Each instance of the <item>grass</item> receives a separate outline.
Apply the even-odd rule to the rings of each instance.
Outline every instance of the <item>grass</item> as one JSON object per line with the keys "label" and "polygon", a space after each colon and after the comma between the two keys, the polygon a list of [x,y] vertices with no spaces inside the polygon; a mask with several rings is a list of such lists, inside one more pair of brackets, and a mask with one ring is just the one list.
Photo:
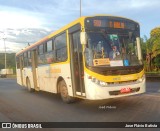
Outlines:
{"label": "grass", "polygon": [[13,75],[7,75],[7,78],[15,78],[16,80],[16,75],[15,74]]}
{"label": "grass", "polygon": [[156,72],[157,71],[153,71],[151,72],[144,72],[147,74],[160,74],[160,71]]}

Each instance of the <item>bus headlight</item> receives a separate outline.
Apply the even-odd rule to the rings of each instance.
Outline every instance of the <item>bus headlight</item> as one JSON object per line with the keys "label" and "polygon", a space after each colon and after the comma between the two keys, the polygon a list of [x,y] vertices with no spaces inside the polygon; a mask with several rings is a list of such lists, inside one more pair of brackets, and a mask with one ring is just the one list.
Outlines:
{"label": "bus headlight", "polygon": [[145,75],[142,76],[142,77],[137,80],[140,82],[141,82],[145,79]]}
{"label": "bus headlight", "polygon": [[107,86],[108,84],[106,82],[100,81],[100,84],[99,85],[103,86]]}
{"label": "bus headlight", "polygon": [[104,82],[99,80],[95,78],[92,78],[91,81],[100,86],[105,87],[108,85],[107,82]]}

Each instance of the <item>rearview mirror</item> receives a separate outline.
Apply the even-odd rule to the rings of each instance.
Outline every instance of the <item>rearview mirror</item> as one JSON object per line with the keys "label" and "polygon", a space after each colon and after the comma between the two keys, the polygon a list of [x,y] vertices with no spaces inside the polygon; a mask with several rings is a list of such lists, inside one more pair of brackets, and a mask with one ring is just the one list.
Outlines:
{"label": "rearview mirror", "polygon": [[81,32],[80,34],[80,38],[81,44],[85,44],[83,45],[87,44],[87,37],[86,32]]}

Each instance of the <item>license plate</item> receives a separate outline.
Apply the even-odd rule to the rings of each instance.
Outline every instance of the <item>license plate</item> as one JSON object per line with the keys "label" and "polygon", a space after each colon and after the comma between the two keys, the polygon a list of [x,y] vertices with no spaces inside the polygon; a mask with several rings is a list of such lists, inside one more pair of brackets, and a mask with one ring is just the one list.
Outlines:
{"label": "license plate", "polygon": [[122,88],[120,91],[120,93],[130,93],[131,92],[131,88],[127,87],[126,88]]}

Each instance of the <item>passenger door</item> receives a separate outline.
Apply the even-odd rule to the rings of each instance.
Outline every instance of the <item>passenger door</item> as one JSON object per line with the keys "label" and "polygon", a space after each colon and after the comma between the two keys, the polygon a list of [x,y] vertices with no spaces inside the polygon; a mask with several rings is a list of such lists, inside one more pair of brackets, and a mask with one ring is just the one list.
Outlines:
{"label": "passenger door", "polygon": [[70,36],[70,42],[71,42],[70,46],[71,52],[70,50],[71,59],[71,63],[72,79],[72,83],[75,91],[75,95],[77,96],[81,96],[84,97],[85,95],[84,78],[84,74],[83,61],[82,50],[82,46],[80,42],[80,31],[76,31],[78,32],[71,33]]}
{"label": "passenger door", "polygon": [[38,91],[39,89],[37,86],[37,70],[36,72],[37,66],[37,53],[36,49],[32,51],[31,53],[31,57],[32,59],[31,58],[32,62],[32,73],[33,77],[34,89]]}

